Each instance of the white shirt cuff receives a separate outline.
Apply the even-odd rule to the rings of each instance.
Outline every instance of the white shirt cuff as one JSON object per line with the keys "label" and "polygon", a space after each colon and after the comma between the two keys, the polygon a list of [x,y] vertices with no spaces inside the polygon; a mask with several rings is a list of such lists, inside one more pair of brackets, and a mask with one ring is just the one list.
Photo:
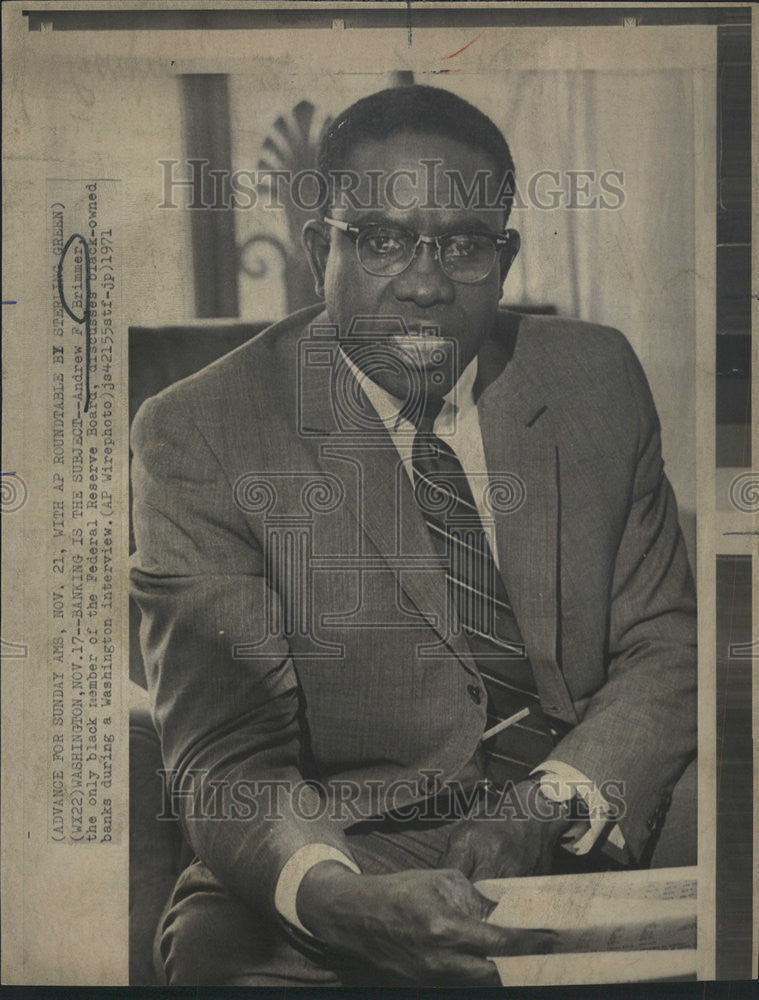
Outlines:
{"label": "white shirt cuff", "polygon": [[[563,802],[571,799],[577,795],[581,797],[588,809],[589,819],[576,822],[565,833],[562,845],[569,852],[580,856],[589,852],[602,832],[606,827],[612,810],[609,804],[593,782],[575,768],[561,761],[548,760],[532,770],[531,775],[540,774],[540,785],[542,794],[551,801]],[[609,841],[621,849],[626,845],[619,826],[615,824],[609,835]]]}
{"label": "white shirt cuff", "polygon": [[303,925],[297,916],[296,901],[298,888],[304,876],[314,865],[327,860],[337,860],[353,871],[360,875],[360,870],[353,860],[341,851],[329,845],[315,843],[305,845],[295,852],[286,863],[280,873],[275,890],[274,905],[280,916],[306,934],[313,936]]}

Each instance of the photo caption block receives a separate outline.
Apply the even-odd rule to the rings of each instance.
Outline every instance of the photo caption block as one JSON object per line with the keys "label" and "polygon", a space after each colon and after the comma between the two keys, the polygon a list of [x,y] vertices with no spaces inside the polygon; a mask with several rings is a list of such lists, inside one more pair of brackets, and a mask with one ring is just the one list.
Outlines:
{"label": "photo caption block", "polygon": [[48,837],[56,843],[120,843],[126,831],[126,817],[114,814],[113,774],[118,757],[126,752],[127,737],[119,725],[121,679],[127,672],[126,651],[120,642],[119,601],[115,602],[117,530],[125,495],[120,486],[119,441],[124,432],[116,380],[116,337],[125,335],[120,309],[118,254],[119,183],[113,180],[48,180],[47,185],[50,289],[49,382],[51,504],[48,534],[50,610]]}

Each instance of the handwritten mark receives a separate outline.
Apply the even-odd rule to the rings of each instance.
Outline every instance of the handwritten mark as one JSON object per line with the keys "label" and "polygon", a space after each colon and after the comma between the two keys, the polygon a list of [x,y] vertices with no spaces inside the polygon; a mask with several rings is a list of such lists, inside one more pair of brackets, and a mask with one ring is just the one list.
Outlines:
{"label": "handwritten mark", "polygon": [[457,56],[463,52],[467,49],[472,45],[482,36],[483,32],[480,32],[477,36],[468,43],[458,50],[446,56],[442,57],[444,59],[451,59]]}
{"label": "handwritten mark", "polygon": [[[79,325],[84,324],[85,328],[85,390],[84,413],[88,411],[90,403],[90,366],[91,344],[91,325],[90,302],[91,287],[90,278],[90,260],[89,249],[84,237],[79,234],[74,234],[67,240],[60,257],[57,269],[57,279],[58,291],[62,306],[71,319]],[[83,298],[84,306],[81,316],[72,311],[65,297],[63,285],[63,270],[66,257],[74,242],[79,240],[83,249],[83,270],[84,292]]]}
{"label": "handwritten mark", "polygon": [[17,304],[17,300],[3,300],[1,305],[15,305]]}

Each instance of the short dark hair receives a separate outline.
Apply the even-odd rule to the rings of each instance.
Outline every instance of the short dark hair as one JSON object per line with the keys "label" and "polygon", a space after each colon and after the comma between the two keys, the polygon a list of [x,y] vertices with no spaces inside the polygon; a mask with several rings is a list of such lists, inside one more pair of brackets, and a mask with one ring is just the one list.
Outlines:
{"label": "short dark hair", "polygon": [[351,151],[363,140],[381,140],[403,131],[447,137],[482,151],[495,163],[503,178],[509,178],[509,193],[502,203],[508,216],[513,201],[514,165],[509,147],[502,133],[490,118],[469,102],[445,89],[417,84],[384,89],[355,102],[337,116],[322,135],[318,152],[318,170],[324,179],[332,178],[336,172],[346,168]]}

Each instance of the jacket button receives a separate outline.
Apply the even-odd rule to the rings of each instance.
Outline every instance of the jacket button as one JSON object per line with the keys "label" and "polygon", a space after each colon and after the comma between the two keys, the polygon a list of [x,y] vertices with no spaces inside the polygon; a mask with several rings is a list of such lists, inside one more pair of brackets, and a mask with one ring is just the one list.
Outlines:
{"label": "jacket button", "polygon": [[473,684],[467,685],[467,691],[474,703],[478,705],[482,702],[482,692],[481,688]]}

